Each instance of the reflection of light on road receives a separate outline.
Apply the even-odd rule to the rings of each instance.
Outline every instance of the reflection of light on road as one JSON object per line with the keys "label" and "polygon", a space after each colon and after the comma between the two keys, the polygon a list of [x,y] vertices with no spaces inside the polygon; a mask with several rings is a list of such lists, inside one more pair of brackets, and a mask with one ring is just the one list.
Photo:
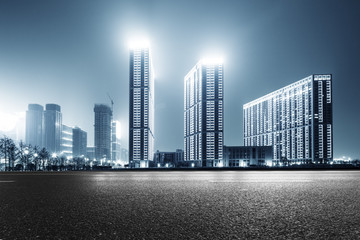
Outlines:
{"label": "reflection of light on road", "polygon": [[11,183],[16,181],[8,180],[10,181],[0,181],[0,183]]}

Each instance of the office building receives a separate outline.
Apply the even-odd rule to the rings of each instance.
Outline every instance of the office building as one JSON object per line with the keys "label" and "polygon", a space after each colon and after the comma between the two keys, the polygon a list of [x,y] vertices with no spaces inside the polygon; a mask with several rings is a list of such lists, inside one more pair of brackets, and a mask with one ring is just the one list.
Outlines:
{"label": "office building", "polygon": [[95,104],[94,110],[95,116],[95,122],[94,126],[95,132],[94,136],[95,150],[95,158],[102,163],[106,160],[111,160],[111,128],[112,116],[112,112],[111,108],[107,105],[103,104]]}
{"label": "office building", "polygon": [[51,153],[60,153],[61,151],[61,145],[62,123],[62,115],[60,106],[56,104],[46,104],[46,109],[44,115],[44,147]]}
{"label": "office building", "polygon": [[273,146],[224,146],[224,167],[239,167],[260,166],[273,166]]}
{"label": "office building", "polygon": [[154,135],[154,77],[150,51],[149,47],[132,47],[130,50],[130,91],[129,114],[129,155],[130,167],[136,168],[141,167],[149,167],[149,161],[153,161]]}
{"label": "office building", "polygon": [[33,146],[38,146],[39,148],[43,147],[44,135],[43,131],[44,127],[44,107],[38,104],[30,104],[28,105],[28,109],[26,112],[26,133],[25,140],[26,144],[29,144]]}
{"label": "office building", "polygon": [[65,155],[66,156],[72,156],[73,152],[73,128],[64,124],[62,126],[61,145],[61,154]]}
{"label": "office building", "polygon": [[185,77],[184,82],[184,144],[184,157],[185,161],[200,161],[202,167],[209,167],[218,166],[223,160],[223,137],[224,139],[223,129],[223,63],[219,60],[202,60],[197,63]]}
{"label": "office building", "polygon": [[72,129],[73,148],[72,149],[73,153],[73,157],[87,156],[87,132],[78,127],[76,127]]}
{"label": "office building", "polygon": [[328,74],[324,75],[312,75],[248,103],[243,106],[244,126],[244,146],[273,146],[273,158],[277,161],[289,161],[290,163],[327,163],[333,159],[332,89],[332,75]]}

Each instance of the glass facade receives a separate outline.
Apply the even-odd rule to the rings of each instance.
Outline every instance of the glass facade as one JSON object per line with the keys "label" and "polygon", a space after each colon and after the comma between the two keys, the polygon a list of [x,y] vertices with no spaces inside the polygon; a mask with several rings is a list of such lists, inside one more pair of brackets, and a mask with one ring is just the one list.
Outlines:
{"label": "glass facade", "polygon": [[60,106],[56,104],[46,104],[46,110],[44,114],[44,147],[51,153],[60,153],[61,151],[61,146],[62,124],[62,115]]}
{"label": "glass facade", "polygon": [[326,163],[332,160],[333,156],[332,115],[332,75],[329,74],[325,75],[312,75],[285,87],[264,96],[246,104],[243,107],[244,146],[273,146],[273,156],[274,160],[285,160],[298,163]]}
{"label": "glass facade", "polygon": [[199,61],[184,78],[184,161],[201,161],[203,166],[211,167],[216,166],[223,160],[223,65],[220,63],[206,63]]}
{"label": "glass facade", "polygon": [[31,145],[34,146],[43,147],[44,141],[44,136],[43,132],[44,126],[44,111],[43,106],[42,106],[38,104],[28,104],[28,109],[26,113],[26,134],[25,139],[26,143]]}

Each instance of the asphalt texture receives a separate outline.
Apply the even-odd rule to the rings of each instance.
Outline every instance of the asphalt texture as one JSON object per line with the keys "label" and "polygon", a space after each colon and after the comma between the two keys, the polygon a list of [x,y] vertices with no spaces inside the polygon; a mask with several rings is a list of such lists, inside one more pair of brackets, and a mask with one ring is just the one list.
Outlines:
{"label": "asphalt texture", "polygon": [[178,171],[124,172],[12,173],[0,173],[0,239],[179,239],[360,239],[360,171],[199,171],[185,172]]}

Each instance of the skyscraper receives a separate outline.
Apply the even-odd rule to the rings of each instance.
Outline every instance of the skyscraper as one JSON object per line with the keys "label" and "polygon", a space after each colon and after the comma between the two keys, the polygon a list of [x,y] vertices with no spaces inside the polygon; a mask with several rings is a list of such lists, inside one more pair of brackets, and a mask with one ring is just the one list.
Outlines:
{"label": "skyscraper", "polygon": [[326,163],[332,160],[333,156],[332,91],[332,75],[329,74],[325,75],[312,75],[266,95],[246,104],[243,106],[244,126],[244,146],[273,146],[274,159],[300,163]]}
{"label": "skyscraper", "polygon": [[184,161],[201,161],[201,165],[205,167],[209,167],[222,165],[223,155],[223,69],[223,65],[220,60],[201,60],[196,64],[184,78]]}
{"label": "skyscraper", "polygon": [[94,110],[95,116],[95,125],[94,123],[95,133],[94,139],[95,147],[95,157],[98,162],[101,162],[102,159],[110,160],[111,158],[111,128],[112,116],[112,112],[111,108],[107,105],[103,104],[95,104]]}
{"label": "skyscraper", "polygon": [[150,51],[148,47],[136,47],[130,49],[130,74],[129,78],[130,82],[129,130],[129,163],[131,167],[149,167],[149,161],[153,161],[154,135],[154,77]]}
{"label": "skyscraper", "polygon": [[26,131],[25,142],[33,146],[43,147],[44,135],[43,129],[44,127],[44,111],[43,106],[42,106],[38,104],[28,104],[28,109],[26,113]]}
{"label": "skyscraper", "polygon": [[44,141],[45,141],[43,145],[45,146],[50,153],[57,153],[61,151],[61,145],[62,123],[62,118],[61,109],[59,105],[55,104],[46,104],[46,110],[44,114]]}
{"label": "skyscraper", "polygon": [[72,147],[73,155],[74,157],[78,157],[82,155],[85,156],[87,155],[87,133],[83,130],[78,127],[76,127],[72,129],[73,133],[72,135],[73,141],[73,149]]}

